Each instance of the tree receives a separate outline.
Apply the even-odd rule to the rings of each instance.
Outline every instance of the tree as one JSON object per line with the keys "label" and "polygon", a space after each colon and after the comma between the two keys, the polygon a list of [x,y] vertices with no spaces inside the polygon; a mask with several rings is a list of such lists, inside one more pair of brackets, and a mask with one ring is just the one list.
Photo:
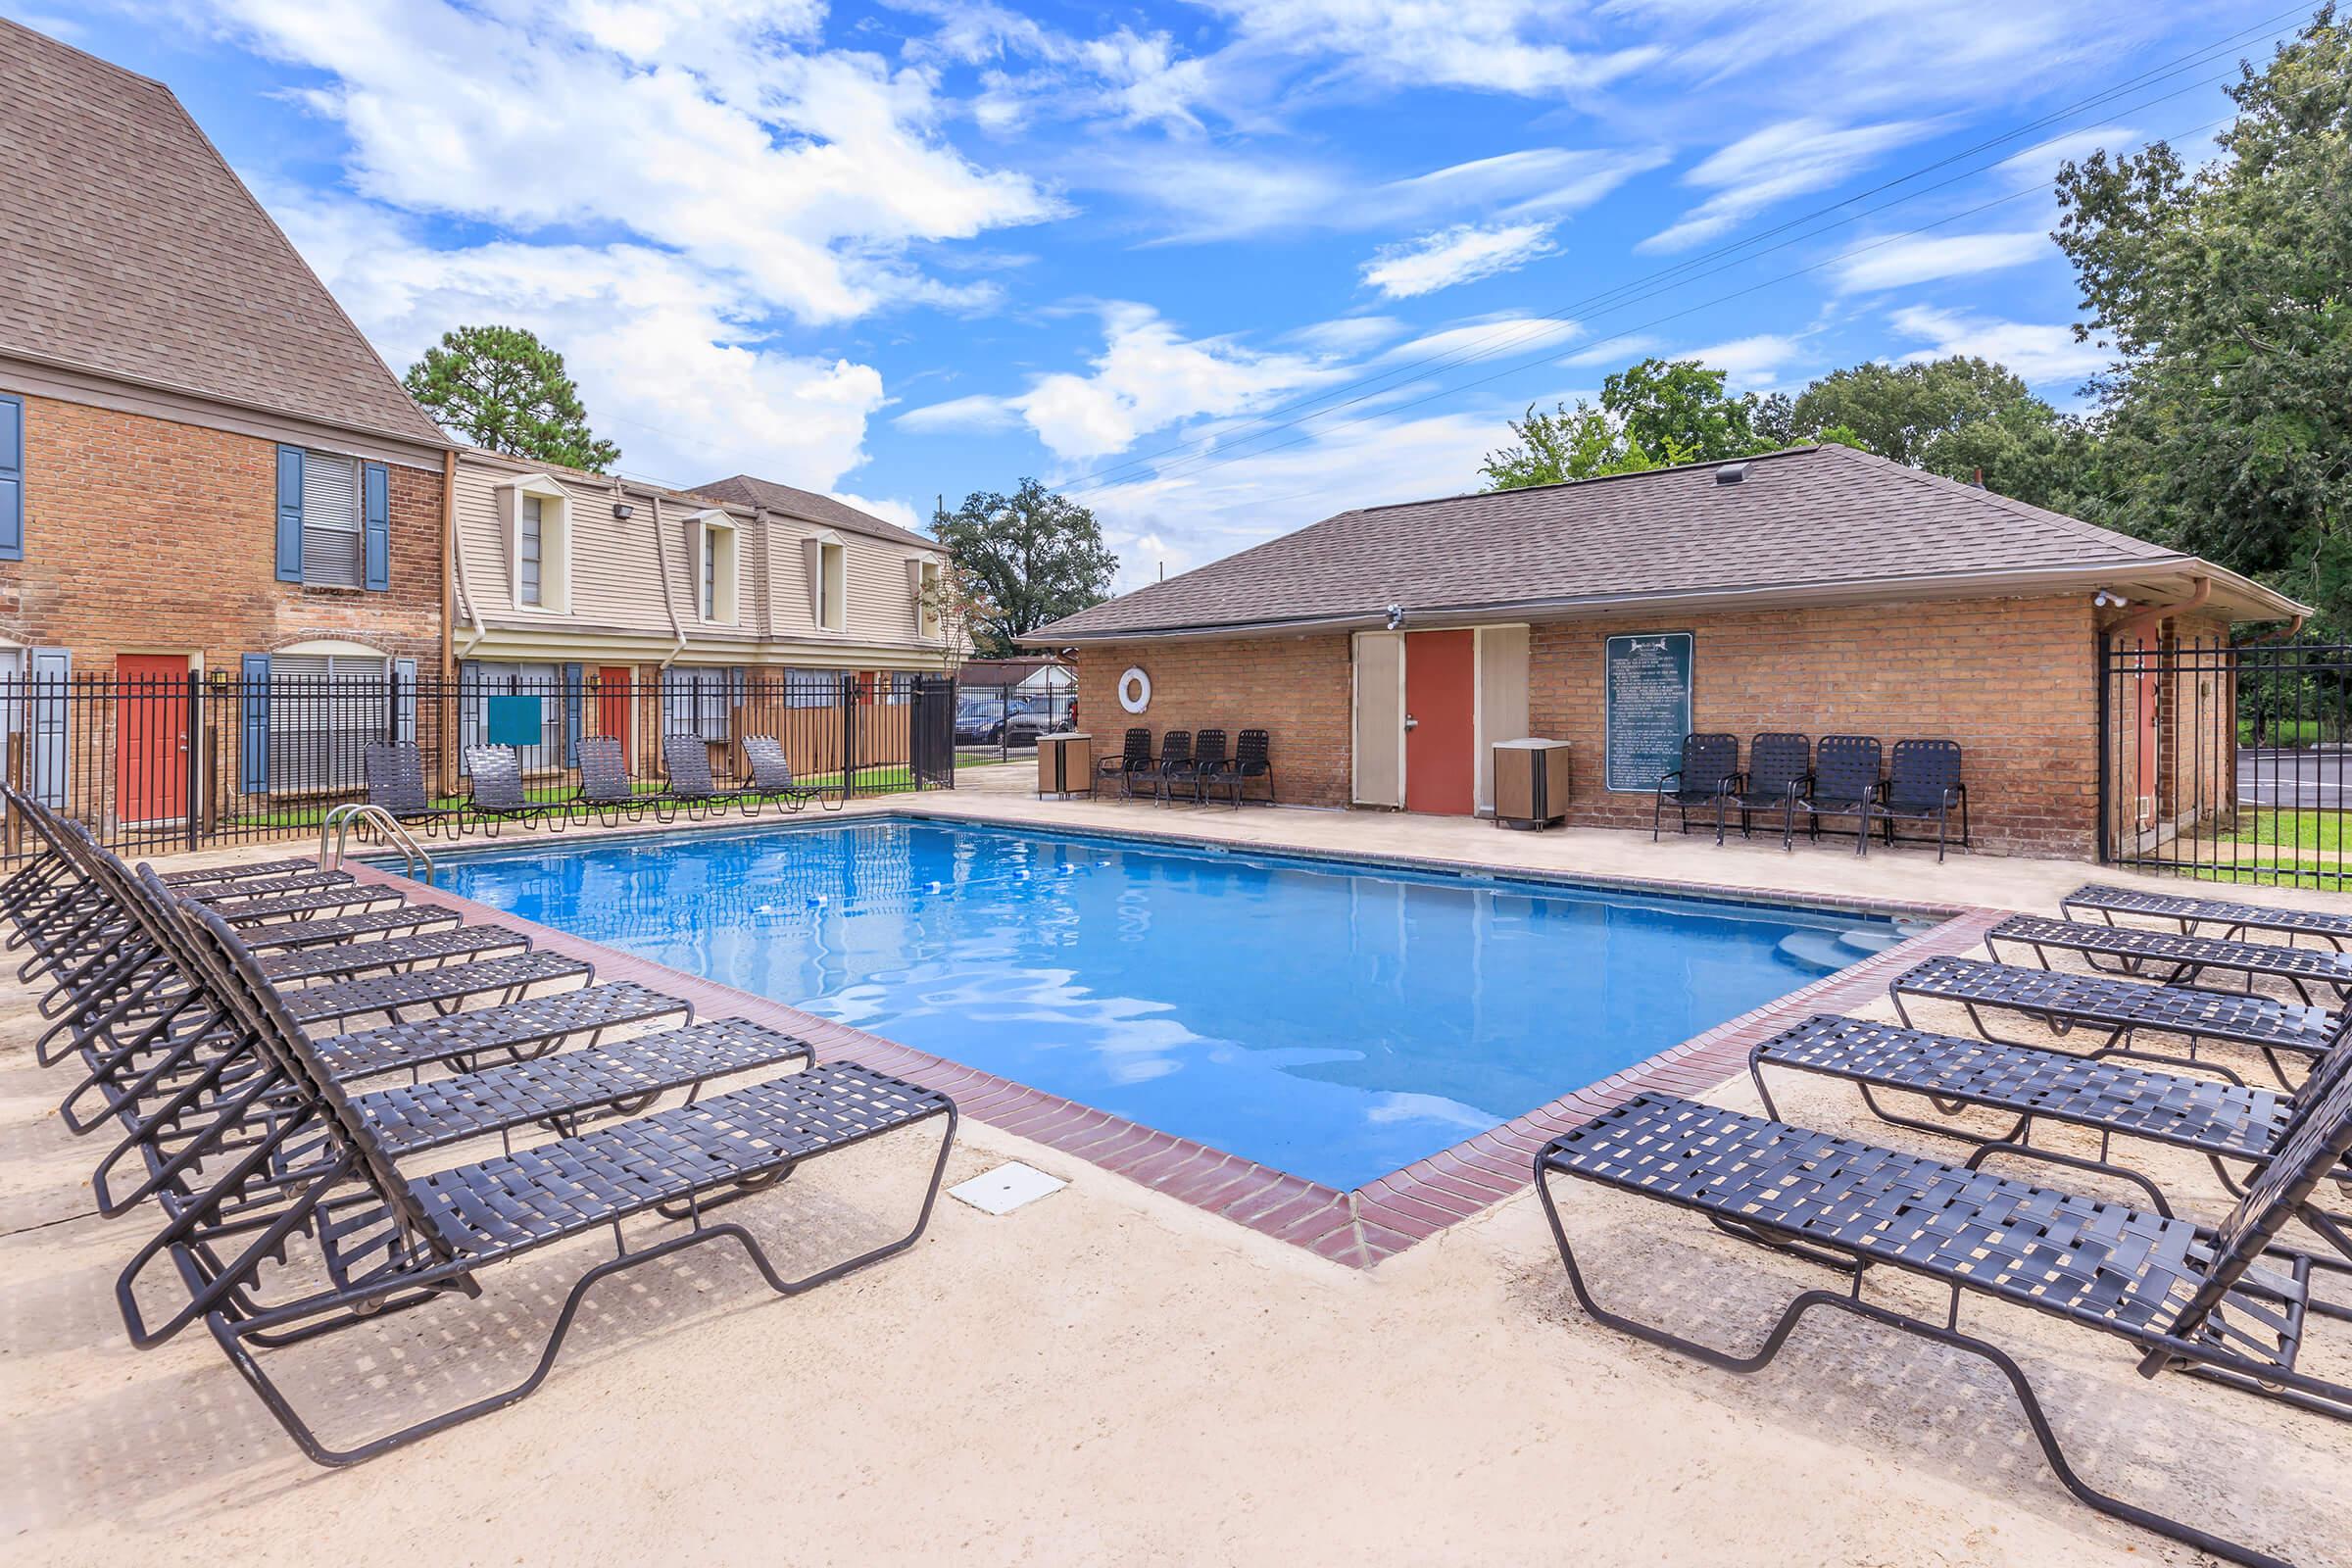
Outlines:
{"label": "tree", "polygon": [[1012,495],[973,491],[955,512],[936,511],[933,528],[983,609],[976,618],[974,641],[982,656],[1009,657],[1021,635],[1106,599],[1119,562],[1104,546],[1100,526],[1090,510],[1024,477]]}
{"label": "tree", "polygon": [[1508,423],[1519,444],[1490,453],[1481,466],[1490,491],[1644,470],[1682,463],[1719,461],[1770,449],[1773,444],[1755,428],[1760,402],[1752,393],[1736,399],[1725,397],[1726,372],[1708,369],[1697,362],[1646,360],[1605,378],[1598,406],[1581,398],[1573,411],[1563,404],[1547,415],[1531,406],[1522,418]]}
{"label": "tree", "polygon": [[2116,523],[2261,578],[2321,607],[2335,633],[2352,633],[2352,32],[2328,5],[2259,72],[2245,65],[2230,92],[2237,112],[2218,140],[2223,156],[2193,169],[2163,142],[2120,158],[2101,153],[2062,167],[2057,185],[2064,218],[2054,237],[2073,263],[2088,318],[2077,336],[2105,343],[2117,358],[2090,386],[2101,405],[2102,481]]}
{"label": "tree", "polygon": [[949,667],[956,667],[983,641],[989,620],[997,610],[984,585],[969,569],[951,559],[942,571],[928,577],[918,596],[918,604],[932,639],[936,641]]}
{"label": "tree", "polygon": [[409,370],[404,383],[412,396],[444,427],[482,448],[595,472],[608,470],[620,458],[617,446],[593,434],[575,383],[566,375],[563,357],[525,329],[502,326],[468,326],[450,331]]}

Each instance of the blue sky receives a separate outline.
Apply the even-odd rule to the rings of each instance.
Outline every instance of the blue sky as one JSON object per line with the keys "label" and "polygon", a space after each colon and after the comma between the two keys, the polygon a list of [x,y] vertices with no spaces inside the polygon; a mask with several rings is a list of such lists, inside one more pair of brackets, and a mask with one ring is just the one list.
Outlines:
{"label": "blue sky", "polygon": [[[531,326],[564,351],[625,472],[679,485],[745,471],[838,494],[911,523],[947,497],[1038,475],[1097,508],[1131,587],[1352,506],[1465,490],[1521,408],[1591,393],[1607,371],[1648,353],[1703,357],[1746,389],[1786,389],[1858,360],[1976,352],[1999,359],[2063,406],[2102,357],[2071,336],[2078,297],[2055,246],[2049,178],[2063,158],[2168,136],[2202,154],[2227,107],[2218,79],[2302,18],[2265,4],[2175,0],[1224,0],[1150,6],[825,5],[819,0],[0,0],[1,12],[171,83],[397,369],[451,325],[494,320]],[[2237,46],[2205,64],[2175,63],[2235,37]]]}

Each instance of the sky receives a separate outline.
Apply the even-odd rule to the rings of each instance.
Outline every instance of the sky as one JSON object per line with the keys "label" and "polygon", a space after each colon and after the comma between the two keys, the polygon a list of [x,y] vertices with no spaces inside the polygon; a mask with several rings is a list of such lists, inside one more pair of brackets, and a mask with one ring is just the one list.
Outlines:
{"label": "sky", "polygon": [[904,523],[1031,475],[1092,506],[1132,588],[1349,508],[1465,491],[1522,410],[1593,395],[1606,373],[1648,355],[1700,358],[1741,390],[1794,390],[1833,368],[1962,353],[1995,358],[2063,408],[2105,357],[2073,333],[2080,298],[2050,233],[2062,162],[2165,138],[2201,158],[2229,108],[2221,84],[2308,16],[2253,0],[1229,0],[1108,6],[718,0],[0,0],[1,13],[171,84],[397,372],[453,326],[493,322],[530,327],[562,352],[624,474],[684,487],[743,471],[838,496]]}

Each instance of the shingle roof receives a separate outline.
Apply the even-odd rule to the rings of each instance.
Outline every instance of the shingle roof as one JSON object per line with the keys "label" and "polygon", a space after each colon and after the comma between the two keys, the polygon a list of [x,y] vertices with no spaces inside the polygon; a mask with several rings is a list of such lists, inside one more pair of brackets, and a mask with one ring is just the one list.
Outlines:
{"label": "shingle roof", "polygon": [[1392,604],[1411,614],[1649,598],[1839,590],[2071,569],[2138,569],[2201,564],[2153,544],[1846,448],[1832,445],[1791,449],[1747,460],[1743,482],[1720,483],[1715,463],[1600,479],[1351,511],[1054,622],[1023,640],[1035,645],[1152,632],[1378,618]]}
{"label": "shingle roof", "polygon": [[830,497],[748,475],[740,475],[692,487],[693,493],[727,503],[783,512],[811,521],[898,543],[939,550],[940,542],[859,511]]}
{"label": "shingle roof", "polygon": [[331,425],[441,446],[446,442],[167,87],[4,20],[0,22],[0,352]]}

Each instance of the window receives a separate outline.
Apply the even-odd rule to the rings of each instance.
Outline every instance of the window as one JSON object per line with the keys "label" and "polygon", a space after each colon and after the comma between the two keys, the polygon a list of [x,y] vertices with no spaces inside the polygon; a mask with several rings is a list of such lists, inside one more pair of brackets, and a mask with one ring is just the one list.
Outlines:
{"label": "window", "polygon": [[696,518],[698,606],[702,620],[716,624],[735,624],[738,620],[738,533],[731,520],[722,514],[705,513]]}
{"label": "window", "polygon": [[819,544],[818,557],[816,622],[820,629],[838,631],[844,629],[846,603],[846,554],[844,546],[837,542],[825,542]]}
{"label": "window", "polygon": [[941,635],[942,621],[940,598],[942,579],[940,564],[934,561],[923,561],[919,567],[917,615],[919,636],[927,638]]}
{"label": "window", "polygon": [[462,746],[483,745],[488,739],[489,698],[514,696],[537,699],[539,706],[539,742],[517,748],[520,766],[525,773],[559,767],[564,764],[564,725],[566,703],[561,667],[553,663],[468,663],[462,669]]}
{"label": "window", "polygon": [[302,457],[301,547],[303,583],[357,588],[366,584],[360,465],[354,458],[306,450]]}
{"label": "window", "polygon": [[830,708],[836,703],[841,689],[841,675],[835,670],[796,668],[786,671],[787,701],[790,708]]}
{"label": "window", "polygon": [[282,652],[269,657],[268,775],[270,793],[295,793],[357,786],[364,778],[363,754],[366,745],[388,738],[389,688],[387,661],[380,655],[353,653],[312,654]]}
{"label": "window", "polygon": [[731,738],[732,714],[744,685],[744,672],[725,668],[682,668],[674,666],[663,673],[662,690],[663,733],[668,734],[694,734],[708,742],[722,743]]}
{"label": "window", "polygon": [[535,607],[542,606],[543,498],[536,495],[521,495],[519,499],[517,564],[518,568],[517,599],[520,605]]}
{"label": "window", "polygon": [[546,475],[531,475],[500,486],[498,507],[512,569],[511,594],[514,607],[569,613],[570,520],[568,492]]}

